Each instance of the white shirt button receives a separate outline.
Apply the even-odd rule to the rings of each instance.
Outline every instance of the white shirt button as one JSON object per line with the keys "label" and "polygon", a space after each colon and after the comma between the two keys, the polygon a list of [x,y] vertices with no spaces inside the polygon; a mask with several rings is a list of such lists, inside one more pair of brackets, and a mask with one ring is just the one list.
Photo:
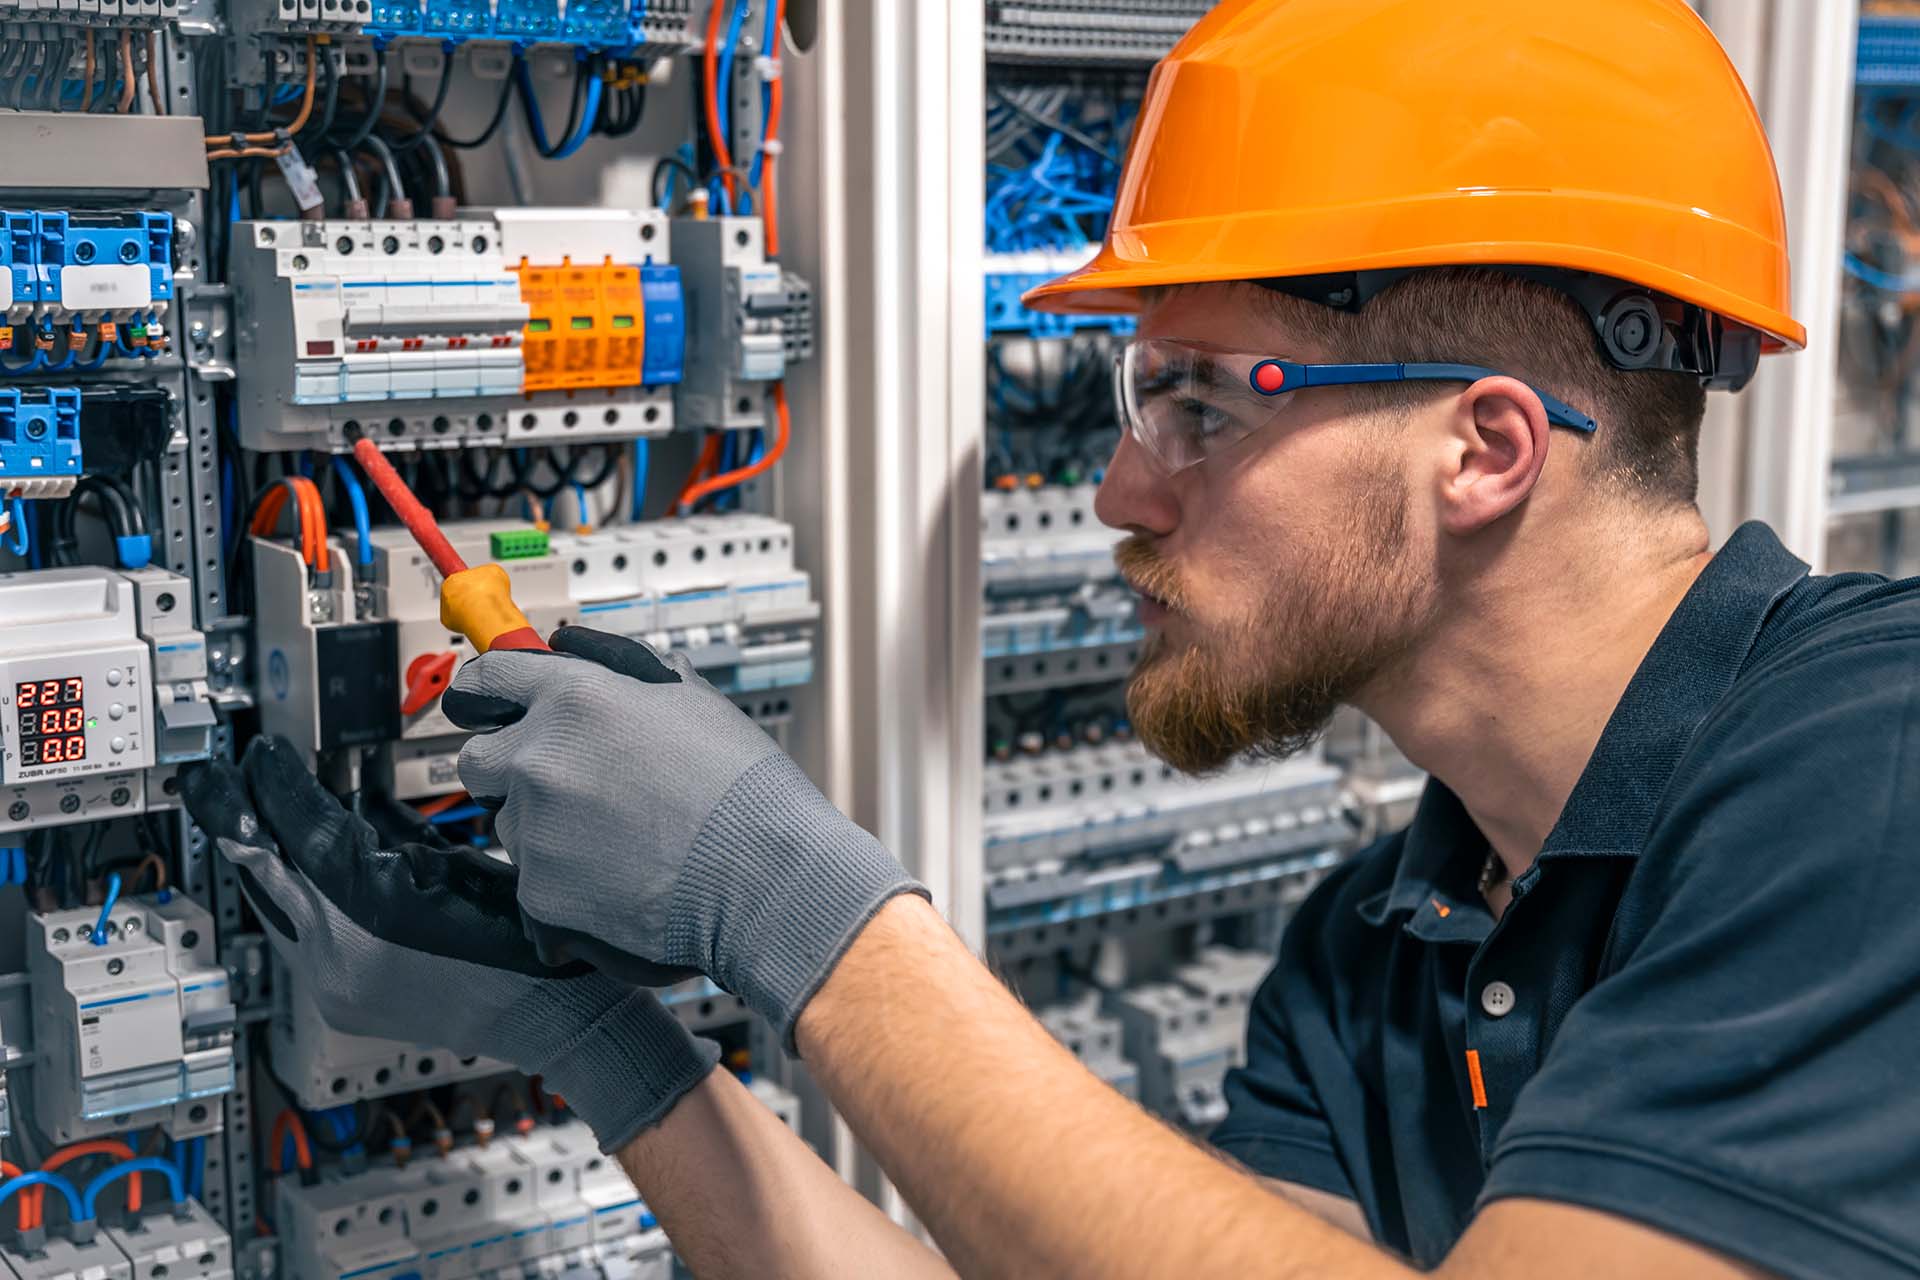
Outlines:
{"label": "white shirt button", "polygon": [[1501,981],[1495,981],[1486,985],[1481,991],[1481,1006],[1487,1015],[1494,1018],[1503,1017],[1514,1009],[1516,997],[1512,987]]}

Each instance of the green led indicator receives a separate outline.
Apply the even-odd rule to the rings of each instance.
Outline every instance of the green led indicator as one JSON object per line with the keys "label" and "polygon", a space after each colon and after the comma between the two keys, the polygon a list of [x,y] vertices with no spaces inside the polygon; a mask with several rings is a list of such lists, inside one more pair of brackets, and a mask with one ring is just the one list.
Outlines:
{"label": "green led indicator", "polygon": [[97,727],[98,723],[97,717],[88,717],[86,721],[87,728],[90,729]]}

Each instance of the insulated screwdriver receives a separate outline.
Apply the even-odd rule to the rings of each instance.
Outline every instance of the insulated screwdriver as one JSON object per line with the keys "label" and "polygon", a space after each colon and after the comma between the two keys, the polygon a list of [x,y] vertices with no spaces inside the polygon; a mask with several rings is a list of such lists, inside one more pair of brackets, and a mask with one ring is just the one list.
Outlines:
{"label": "insulated screwdriver", "polygon": [[509,575],[499,564],[489,563],[470,568],[444,536],[431,512],[419,500],[373,442],[358,434],[352,441],[355,459],[443,578],[440,595],[441,621],[445,626],[466,636],[480,654],[493,649],[542,650],[550,648],[511,599]]}

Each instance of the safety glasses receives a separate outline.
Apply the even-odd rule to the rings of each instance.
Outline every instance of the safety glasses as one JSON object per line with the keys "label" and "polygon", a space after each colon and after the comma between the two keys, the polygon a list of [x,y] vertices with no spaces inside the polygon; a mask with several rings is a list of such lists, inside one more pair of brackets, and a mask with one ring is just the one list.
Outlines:
{"label": "safety glasses", "polygon": [[[1284,415],[1293,392],[1304,388],[1410,381],[1472,382],[1499,374],[1495,369],[1448,363],[1368,363],[1312,364],[1174,339],[1139,339],[1129,343],[1114,359],[1114,390],[1120,418],[1133,436],[1171,475],[1229,447]],[[1598,427],[1592,418],[1535,388],[1551,424],[1590,433]]]}

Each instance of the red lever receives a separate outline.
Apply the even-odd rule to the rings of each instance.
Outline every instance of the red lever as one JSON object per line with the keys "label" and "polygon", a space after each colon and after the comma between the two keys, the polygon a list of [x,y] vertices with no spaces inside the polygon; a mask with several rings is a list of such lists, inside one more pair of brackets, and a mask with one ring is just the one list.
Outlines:
{"label": "red lever", "polygon": [[452,651],[419,655],[410,663],[405,673],[406,694],[401,707],[404,716],[417,714],[438,698],[451,682],[457,659]]}

